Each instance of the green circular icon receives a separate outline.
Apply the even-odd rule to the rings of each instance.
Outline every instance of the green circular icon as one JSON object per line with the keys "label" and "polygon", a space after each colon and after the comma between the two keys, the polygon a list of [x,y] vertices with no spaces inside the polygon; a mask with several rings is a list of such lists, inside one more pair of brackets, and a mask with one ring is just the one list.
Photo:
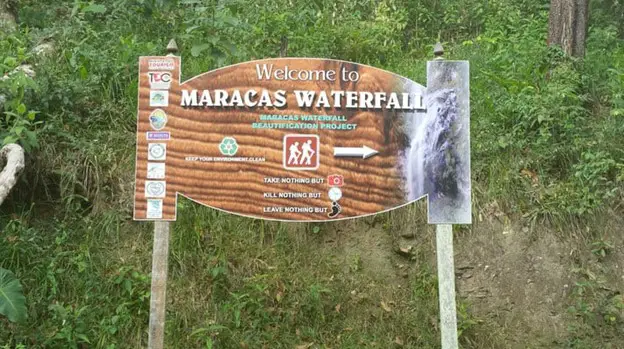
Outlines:
{"label": "green circular icon", "polygon": [[219,146],[220,152],[224,155],[229,156],[233,156],[237,153],[238,147],[236,140],[232,137],[225,137],[222,141]]}

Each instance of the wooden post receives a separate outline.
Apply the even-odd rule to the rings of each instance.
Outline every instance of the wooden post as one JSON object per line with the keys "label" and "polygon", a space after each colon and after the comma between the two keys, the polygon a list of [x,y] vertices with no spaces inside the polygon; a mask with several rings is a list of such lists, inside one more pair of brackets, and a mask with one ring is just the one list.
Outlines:
{"label": "wooden post", "polygon": [[[166,292],[168,272],[169,237],[170,223],[166,221],[155,221],[154,228],[152,264],[152,273],[149,326],[148,349],[163,349],[164,345],[166,310]],[[172,57],[178,50],[176,42],[172,38],[167,47],[168,55]]]}
{"label": "wooden post", "polygon": [[444,224],[436,225],[436,248],[438,276],[439,299],[440,315],[441,341],[441,349],[458,349],[458,341],[457,322],[455,292],[455,282],[454,265],[453,246],[452,225]]}
{"label": "wooden post", "polygon": [[164,344],[165,317],[166,313],[166,291],[168,271],[169,233],[170,222],[156,221],[154,224],[154,236],[152,266],[151,297],[150,302],[149,332],[148,349],[162,349]]}
{"label": "wooden post", "polygon": [[[440,310],[441,349],[458,349],[458,340],[457,321],[455,291],[454,257],[453,248],[453,244],[452,225],[448,224],[436,224],[436,249],[438,276],[439,306]],[[443,60],[444,51],[441,44],[437,43],[434,47],[434,55],[437,60]],[[430,84],[428,83],[428,89]]]}

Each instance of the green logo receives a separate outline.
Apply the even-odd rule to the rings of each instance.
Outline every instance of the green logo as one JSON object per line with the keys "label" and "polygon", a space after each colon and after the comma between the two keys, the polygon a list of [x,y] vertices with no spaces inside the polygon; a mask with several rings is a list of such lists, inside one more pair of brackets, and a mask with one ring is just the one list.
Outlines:
{"label": "green logo", "polygon": [[220,151],[223,155],[230,156],[234,156],[238,150],[238,146],[236,140],[232,137],[225,137],[222,141],[219,146]]}

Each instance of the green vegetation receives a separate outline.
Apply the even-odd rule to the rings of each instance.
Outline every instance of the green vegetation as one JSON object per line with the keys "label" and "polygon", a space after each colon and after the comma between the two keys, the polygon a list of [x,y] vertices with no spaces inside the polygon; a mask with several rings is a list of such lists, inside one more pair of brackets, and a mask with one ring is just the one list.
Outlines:
{"label": "green vegetation", "polygon": [[[622,213],[624,175],[624,5],[619,1],[593,0],[586,56],[583,60],[567,57],[555,48],[547,48],[548,1],[532,0],[367,0],[363,1],[151,0],[46,0],[20,0],[20,28],[0,38],[0,95],[4,95],[0,135],[3,144],[18,142],[27,150],[27,170],[0,212],[0,348],[137,348],[146,346],[149,305],[151,225],[131,221],[136,124],[137,58],[142,55],[162,55],[169,39],[175,37],[182,50],[184,77],[250,59],[278,56],[287,47],[288,56],[337,58],[373,65],[419,81],[425,81],[425,65],[438,38],[444,43],[447,58],[471,60],[472,162],[475,214],[483,213],[491,202],[498,202],[502,211],[519,220],[547,224],[569,234],[612,212]],[[411,257],[378,258],[369,255],[374,246],[392,247],[407,227],[424,226],[424,206],[417,205],[354,223],[308,224],[279,224],[234,217],[182,200],[172,233],[167,313],[167,348],[438,348],[437,284],[427,243],[411,252]],[[605,348],[624,331],[622,290],[612,290],[602,266],[614,251],[614,243],[586,233],[593,242],[580,247],[595,259],[590,265],[576,265],[577,284],[572,286],[568,340],[545,347],[576,348]],[[460,298],[460,339],[465,348],[501,348],[507,345],[482,338],[481,320],[471,315],[471,305]],[[360,229],[374,230],[381,241],[359,241],[371,250],[347,251],[337,241],[356,238]],[[18,309],[8,310],[1,291],[7,288]],[[14,69],[24,63],[34,64],[36,77]],[[378,267],[383,263],[408,266],[400,271]],[[26,311],[20,310],[19,284],[23,287]],[[37,54],[33,49],[49,43],[51,51]]]}
{"label": "green vegetation", "polygon": [[572,297],[572,303],[567,312],[578,320],[569,325],[570,338],[567,344],[571,348],[587,348],[604,347],[608,348],[613,339],[624,330],[624,298],[617,288],[613,288],[614,283],[612,279],[613,273],[606,268],[604,263],[606,259],[612,258],[611,254],[613,247],[609,241],[598,240],[591,243],[593,257],[587,259],[586,263],[580,263],[572,270],[579,277],[573,288]]}

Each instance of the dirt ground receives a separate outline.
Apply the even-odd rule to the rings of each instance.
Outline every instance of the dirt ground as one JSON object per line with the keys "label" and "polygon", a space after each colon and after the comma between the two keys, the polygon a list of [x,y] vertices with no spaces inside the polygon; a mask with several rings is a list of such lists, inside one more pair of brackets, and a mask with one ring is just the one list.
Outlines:
{"label": "dirt ground", "polygon": [[[581,334],[572,329],[578,324],[578,311],[570,311],[570,307],[581,298],[594,312],[591,316],[601,317],[600,303],[624,292],[624,250],[622,243],[621,221],[615,216],[604,222],[604,230],[599,232],[586,231],[582,233],[562,232],[537,224],[531,226],[511,221],[503,215],[502,219],[492,218],[475,223],[469,232],[456,236],[455,259],[458,295],[468,301],[475,316],[483,321],[479,348],[551,348],[572,345]],[[607,330],[594,329],[594,333],[602,338],[603,342],[588,344],[593,348],[624,348],[624,337],[607,338],[614,326],[605,324]],[[586,282],[592,289],[592,293],[580,298],[577,284]],[[598,249],[604,242],[609,246],[604,257]]]}
{"label": "dirt ground", "polygon": [[[514,221],[502,214],[491,214],[455,233],[455,253],[456,283],[458,298],[477,322],[462,339],[465,348],[493,349],[508,348],[624,348],[624,336],[617,335],[624,318],[624,309],[620,309],[620,317],[615,325],[602,323],[601,304],[624,294],[624,236],[621,229],[623,221],[615,215],[610,216],[600,231],[562,232],[544,225],[523,223],[521,219]],[[373,270],[379,282],[407,288],[408,273],[413,272],[421,263],[430,263],[435,271],[435,238],[434,227],[419,223],[412,227],[388,228],[373,220],[348,226],[328,239],[336,247],[342,247],[346,264],[360,263],[363,270]],[[599,319],[588,332],[575,332],[575,326],[587,329],[587,323],[579,313],[570,310],[581,299],[593,313],[588,315]],[[577,283],[587,283],[593,292],[580,292]],[[604,256],[600,250],[600,246],[606,246]]]}
{"label": "dirt ground", "polygon": [[566,322],[566,302],[574,284],[570,253],[573,249],[573,243],[560,240],[552,234],[537,232],[517,224],[509,226],[495,222],[475,225],[472,232],[456,238],[456,270],[458,295],[469,301],[477,318],[483,319],[491,330],[489,338],[483,344],[490,341],[493,348],[497,342],[508,348],[526,348],[528,343],[545,348],[552,347],[567,335]]}

